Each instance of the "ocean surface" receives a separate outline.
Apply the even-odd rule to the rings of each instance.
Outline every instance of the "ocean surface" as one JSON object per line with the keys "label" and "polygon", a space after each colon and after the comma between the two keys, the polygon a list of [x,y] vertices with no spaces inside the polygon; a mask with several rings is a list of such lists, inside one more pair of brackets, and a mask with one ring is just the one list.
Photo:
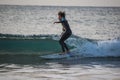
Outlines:
{"label": "ocean surface", "polygon": [[[0,5],[0,80],[56,80],[120,80],[120,44],[120,7],[92,7],[66,6],[68,7],[62,6],[30,6],[4,5]],[[58,21],[57,13],[60,11],[65,11],[67,20],[68,20],[73,33],[73,34],[66,42],[70,49],[72,53],[77,54],[77,56],[73,58],[60,59],[52,60],[47,60],[40,58],[41,55],[45,55],[50,54],[59,53],[61,52],[61,48],[58,41],[60,37],[62,30],[61,24],[53,24],[53,22]]]}

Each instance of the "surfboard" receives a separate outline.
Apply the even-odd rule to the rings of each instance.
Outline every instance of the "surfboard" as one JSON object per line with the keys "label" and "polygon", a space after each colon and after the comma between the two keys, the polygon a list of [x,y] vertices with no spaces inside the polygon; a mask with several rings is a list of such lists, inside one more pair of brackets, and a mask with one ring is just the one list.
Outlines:
{"label": "surfboard", "polygon": [[40,56],[41,58],[46,59],[61,59],[68,58],[72,57],[72,54],[71,53],[67,54],[66,54],[54,53],[56,54],[52,54]]}

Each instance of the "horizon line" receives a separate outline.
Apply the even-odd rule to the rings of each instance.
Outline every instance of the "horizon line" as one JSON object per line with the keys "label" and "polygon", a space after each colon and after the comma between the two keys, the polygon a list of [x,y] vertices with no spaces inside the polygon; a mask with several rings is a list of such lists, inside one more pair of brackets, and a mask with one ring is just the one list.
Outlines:
{"label": "horizon line", "polygon": [[0,4],[1,7],[2,5],[5,6],[49,6],[53,7],[51,6],[55,7],[53,6],[58,7],[120,7],[120,6],[94,6],[96,5],[91,6],[83,5],[85,6],[81,5],[80,6],[76,5],[40,5],[32,4],[34,5],[30,4]]}

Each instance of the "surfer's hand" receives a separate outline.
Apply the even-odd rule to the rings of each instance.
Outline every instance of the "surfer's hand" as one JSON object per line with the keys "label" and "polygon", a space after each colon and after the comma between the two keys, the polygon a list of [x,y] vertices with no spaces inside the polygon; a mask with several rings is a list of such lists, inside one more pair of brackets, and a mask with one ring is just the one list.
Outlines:
{"label": "surfer's hand", "polygon": [[56,22],[52,23],[55,24],[56,24]]}

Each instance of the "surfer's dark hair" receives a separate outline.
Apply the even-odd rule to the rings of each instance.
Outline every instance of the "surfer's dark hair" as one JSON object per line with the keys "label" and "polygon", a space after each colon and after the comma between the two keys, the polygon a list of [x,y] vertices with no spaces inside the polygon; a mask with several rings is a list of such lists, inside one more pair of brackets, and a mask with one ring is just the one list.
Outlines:
{"label": "surfer's dark hair", "polygon": [[63,11],[59,11],[58,14],[59,16],[64,17],[66,16],[64,15],[66,15],[64,11],[62,12]]}

